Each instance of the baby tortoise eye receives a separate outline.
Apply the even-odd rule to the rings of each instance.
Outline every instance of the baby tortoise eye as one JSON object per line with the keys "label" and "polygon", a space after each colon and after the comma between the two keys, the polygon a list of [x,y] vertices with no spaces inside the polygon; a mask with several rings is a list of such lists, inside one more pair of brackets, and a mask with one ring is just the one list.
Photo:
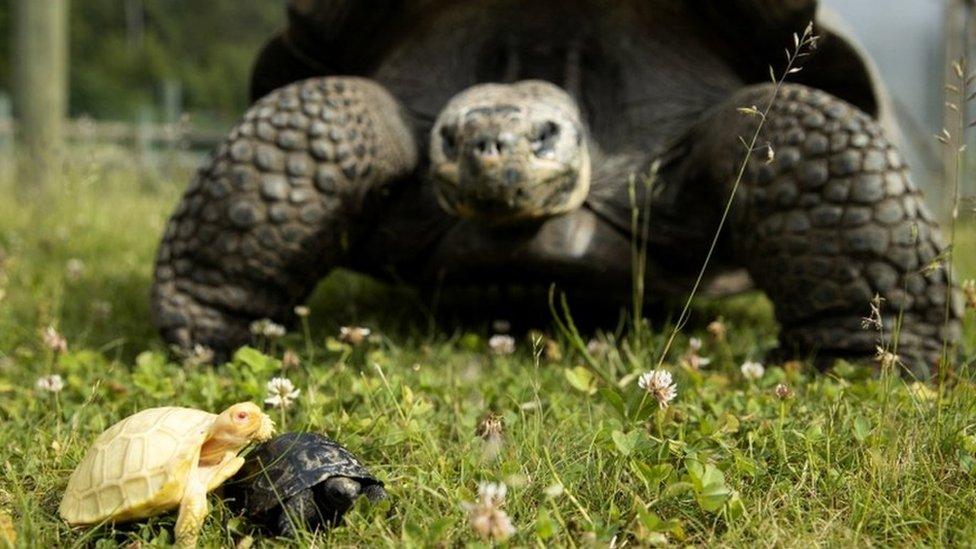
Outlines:
{"label": "baby tortoise eye", "polygon": [[447,125],[445,125],[440,128],[440,134],[442,146],[442,150],[445,156],[449,158],[456,158],[458,151],[457,134],[456,129]]}
{"label": "baby tortoise eye", "polygon": [[551,156],[554,151],[555,145],[560,132],[560,127],[555,122],[547,121],[538,127],[531,139],[531,145],[533,152],[536,156]]}

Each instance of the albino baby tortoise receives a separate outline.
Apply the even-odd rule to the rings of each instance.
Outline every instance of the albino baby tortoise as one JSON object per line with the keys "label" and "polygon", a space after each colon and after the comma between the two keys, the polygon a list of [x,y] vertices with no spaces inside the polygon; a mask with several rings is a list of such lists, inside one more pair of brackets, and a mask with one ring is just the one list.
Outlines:
{"label": "albino baby tortoise", "polygon": [[195,547],[202,523],[208,513],[207,494],[236,473],[245,462],[237,453],[250,442],[267,440],[273,434],[274,422],[253,403],[246,402],[233,405],[219,415],[199,410],[179,407],[162,407],[143,410],[118,422],[100,435],[72,474],[60,506],[60,515],[70,525],[92,525],[104,522],[123,522],[150,517],[180,507],[175,530],[178,547]]}
{"label": "albino baby tortoise", "polygon": [[385,497],[384,483],[376,478],[347,450],[325,436],[313,433],[288,433],[262,444],[249,454],[245,464],[235,479],[226,486],[225,491],[230,506],[242,512],[281,536],[292,536],[299,529],[313,530],[338,525],[356,498],[362,495],[375,502]]}

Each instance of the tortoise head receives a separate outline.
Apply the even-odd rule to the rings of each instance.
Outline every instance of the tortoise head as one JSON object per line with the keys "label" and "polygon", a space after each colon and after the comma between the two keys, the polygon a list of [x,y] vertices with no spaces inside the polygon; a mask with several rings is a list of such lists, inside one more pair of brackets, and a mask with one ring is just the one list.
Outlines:
{"label": "tortoise head", "polygon": [[274,423],[256,404],[245,402],[233,405],[218,415],[211,429],[209,437],[201,449],[200,464],[207,464],[214,462],[219,462],[226,450],[236,452],[252,441],[262,442],[269,439],[274,433]]}
{"label": "tortoise head", "polygon": [[439,203],[447,212],[461,217],[477,219],[494,226],[558,215],[579,207],[586,198],[590,182],[590,164],[584,128],[577,104],[564,90],[548,82],[529,80],[511,84],[482,84],[466,89],[451,99],[441,112],[431,132],[430,149],[431,172],[435,182]]}

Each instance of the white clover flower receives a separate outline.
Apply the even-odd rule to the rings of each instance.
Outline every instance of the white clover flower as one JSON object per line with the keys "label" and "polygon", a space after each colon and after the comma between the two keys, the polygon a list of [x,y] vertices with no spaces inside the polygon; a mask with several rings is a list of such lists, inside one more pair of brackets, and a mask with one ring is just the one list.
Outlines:
{"label": "white clover flower", "polygon": [[301,318],[305,318],[310,315],[310,311],[309,307],[303,305],[299,305],[294,308],[295,315]]}
{"label": "white clover flower", "polygon": [[667,408],[672,400],[676,399],[677,393],[677,387],[673,380],[671,373],[662,369],[658,369],[642,374],[638,380],[638,386],[652,395],[658,402],[661,409]]}
{"label": "white clover flower", "polygon": [[84,262],[77,258],[72,258],[67,261],[65,269],[66,277],[71,281],[77,281],[83,276],[86,268]]}
{"label": "white clover flower", "polygon": [[290,369],[295,368],[301,365],[301,360],[298,354],[290,349],[285,351],[282,358],[282,369]]}
{"label": "white clover flower", "polygon": [[90,309],[92,316],[100,320],[106,320],[112,315],[112,305],[110,302],[102,300],[95,300],[90,304]]}
{"label": "white clover flower", "polygon": [[791,399],[795,396],[794,392],[787,384],[783,383],[779,383],[774,390],[774,395],[781,400],[786,400]]}
{"label": "white clover flower", "polygon": [[262,336],[269,339],[276,339],[284,336],[287,332],[284,326],[280,325],[269,319],[266,318],[254,321],[250,324],[250,332],[256,336]]}
{"label": "white clover flower", "polygon": [[497,355],[512,355],[515,351],[515,339],[509,335],[497,334],[491,337],[488,342],[489,347],[492,352]]}
{"label": "white clover flower", "polygon": [[183,352],[183,362],[185,366],[192,367],[196,367],[211,364],[215,358],[215,354],[214,350],[201,344],[196,344],[189,350]]}
{"label": "white clover flower", "polygon": [[42,335],[43,344],[55,353],[63,353],[67,351],[67,340],[52,326],[48,326],[44,331]]}
{"label": "white clover flower", "polygon": [[712,362],[711,358],[701,356],[696,353],[692,352],[683,357],[683,362],[691,369],[698,370]]}
{"label": "white clover flower", "polygon": [[608,352],[608,348],[607,344],[595,338],[588,340],[587,347],[587,352],[591,355],[595,357],[600,357],[604,356]]}
{"label": "white clover flower", "polygon": [[277,408],[286,409],[292,405],[293,401],[297,399],[301,391],[295,388],[293,384],[289,379],[282,377],[274,377],[267,384],[268,397],[263,401],[268,405]]}
{"label": "white clover flower", "polygon": [[340,326],[339,339],[343,342],[352,345],[358,345],[363,343],[372,333],[370,329],[366,327],[354,326]]}
{"label": "white clover flower", "polygon": [[465,502],[461,505],[468,513],[468,522],[473,530],[484,539],[503,541],[514,535],[516,531],[508,515],[503,508],[508,487],[503,483],[482,482],[478,488],[479,501],[473,503]]}
{"label": "white clover flower", "polygon": [[62,391],[64,387],[64,383],[62,377],[56,374],[45,376],[38,378],[34,386],[39,390],[56,394]]}
{"label": "white clover flower", "polygon": [[765,372],[765,368],[760,362],[749,360],[741,364],[740,370],[744,378],[754,381],[762,378]]}
{"label": "white clover flower", "polygon": [[711,359],[706,357],[702,357],[699,353],[703,345],[702,339],[695,337],[689,339],[689,346],[687,351],[681,358],[682,364],[693,370],[698,370],[711,363]]}
{"label": "white clover flower", "polygon": [[564,492],[564,486],[560,483],[554,483],[546,488],[543,493],[549,498],[555,498],[561,496]]}

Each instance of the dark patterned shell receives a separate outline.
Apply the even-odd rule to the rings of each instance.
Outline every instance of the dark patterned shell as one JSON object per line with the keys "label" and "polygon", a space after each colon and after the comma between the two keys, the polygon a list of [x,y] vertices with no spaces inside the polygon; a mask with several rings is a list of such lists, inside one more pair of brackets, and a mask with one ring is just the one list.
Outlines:
{"label": "dark patterned shell", "polygon": [[227,489],[236,498],[244,498],[239,503],[252,515],[264,513],[304,489],[312,487],[330,478],[339,476],[351,478],[361,483],[366,493],[371,486],[383,487],[383,482],[377,479],[347,450],[325,436],[313,433],[287,433],[260,445],[247,456],[245,464]]}
{"label": "dark patterned shell", "polygon": [[[368,2],[352,0],[288,0],[289,29],[286,42],[300,53],[312,74],[350,74],[370,76],[384,59],[403,53],[402,47],[411,45],[413,35],[442,29],[436,25],[441,15],[457,11],[471,14],[471,18],[461,17],[451,34],[476,42],[478,21],[495,20],[494,28],[515,30],[530,7],[551,15],[566,32],[558,34],[573,40],[573,30],[591,24],[587,19],[621,19],[647,36],[659,38],[664,47],[689,47],[667,35],[667,30],[654,22],[664,22],[700,45],[684,63],[694,65],[694,56],[718,55],[747,81],[765,82],[769,66],[781,67],[785,47],[792,46],[792,34],[801,32],[810,21],[816,21],[821,50],[794,79],[825,90],[849,101],[877,118],[882,113],[884,98],[869,60],[830,11],[822,7],[820,0],[521,0],[380,0]],[[450,50],[445,36],[444,48],[415,52],[434,55],[416,61],[415,69],[426,66],[422,73],[437,73],[451,65],[461,50]],[[587,40],[601,41],[611,27],[597,25]],[[628,59],[626,63],[647,62],[639,56]],[[464,50],[471,55],[483,55],[484,51]],[[500,40],[503,34],[494,31],[492,40]],[[616,57],[629,53],[616,51]]]}

